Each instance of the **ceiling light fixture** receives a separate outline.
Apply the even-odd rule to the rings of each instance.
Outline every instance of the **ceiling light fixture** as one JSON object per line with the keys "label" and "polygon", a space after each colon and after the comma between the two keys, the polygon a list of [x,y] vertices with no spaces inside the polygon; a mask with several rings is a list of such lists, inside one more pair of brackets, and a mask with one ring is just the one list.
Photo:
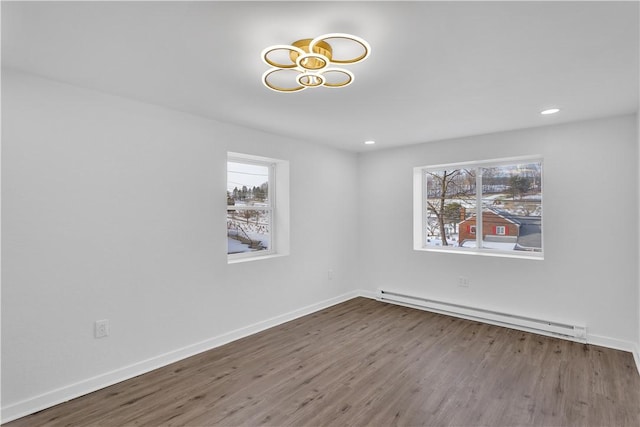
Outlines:
{"label": "ceiling light fixture", "polygon": [[373,140],[368,140],[363,143],[366,145],[371,145],[375,144],[375,141]]}
{"label": "ceiling light fixture", "polygon": [[304,39],[294,42],[290,45],[274,45],[263,50],[262,55],[263,61],[272,67],[263,74],[262,79],[265,86],[273,91],[288,93],[300,91],[309,88],[323,87],[334,88],[344,87],[354,82],[354,76],[352,72],[334,65],[354,64],[362,61],[368,57],[371,50],[369,45],[365,40],[353,35],[341,33],[328,33],[312,39]]}
{"label": "ceiling light fixture", "polygon": [[560,111],[560,109],[556,108],[552,108],[540,112],[540,114],[545,115],[555,114],[556,113]]}

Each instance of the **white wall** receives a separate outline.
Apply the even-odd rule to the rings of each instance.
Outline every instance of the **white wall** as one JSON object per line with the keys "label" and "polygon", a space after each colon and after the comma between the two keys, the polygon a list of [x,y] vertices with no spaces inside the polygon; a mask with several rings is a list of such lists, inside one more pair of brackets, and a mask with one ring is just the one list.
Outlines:
{"label": "white wall", "polygon": [[[363,154],[360,158],[360,198],[361,286],[371,291],[381,288],[396,289],[424,297],[521,315],[586,324],[590,341],[630,350],[638,341],[638,154],[635,115],[436,142]],[[536,154],[544,156],[544,260],[511,259],[457,254],[414,251],[412,239],[412,168],[417,166]],[[457,287],[459,275],[470,277],[470,288]]]}
{"label": "white wall", "polygon": [[[2,403],[5,419],[51,404],[57,399],[95,387],[220,341],[214,338],[277,317],[282,321],[288,314],[351,294],[355,289],[357,221],[353,195],[357,193],[357,155],[220,123],[3,69],[2,82],[2,217],[3,221],[2,322]],[[228,265],[226,253],[226,151],[290,160],[291,256]],[[93,322],[99,319],[111,320],[111,337],[101,339],[93,338]],[[328,281],[327,270],[334,269],[334,279]]]}

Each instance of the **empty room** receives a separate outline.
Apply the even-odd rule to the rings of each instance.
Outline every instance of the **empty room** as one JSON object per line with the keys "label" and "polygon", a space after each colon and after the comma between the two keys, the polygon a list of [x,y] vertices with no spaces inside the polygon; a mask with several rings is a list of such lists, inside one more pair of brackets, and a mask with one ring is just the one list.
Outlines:
{"label": "empty room", "polygon": [[639,115],[640,1],[407,1],[228,1],[1,1],[2,156],[1,423],[5,426],[640,426],[640,124]]}

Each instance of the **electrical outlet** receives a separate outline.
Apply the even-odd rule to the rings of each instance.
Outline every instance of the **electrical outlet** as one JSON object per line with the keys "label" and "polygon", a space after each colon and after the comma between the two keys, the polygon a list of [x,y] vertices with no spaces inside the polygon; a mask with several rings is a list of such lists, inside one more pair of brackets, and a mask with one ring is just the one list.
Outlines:
{"label": "electrical outlet", "polygon": [[461,275],[458,279],[458,286],[468,288],[470,283],[468,277],[462,276]]}
{"label": "electrical outlet", "polygon": [[109,322],[108,318],[103,320],[99,320],[95,322],[95,328],[94,332],[95,338],[103,338],[109,336]]}

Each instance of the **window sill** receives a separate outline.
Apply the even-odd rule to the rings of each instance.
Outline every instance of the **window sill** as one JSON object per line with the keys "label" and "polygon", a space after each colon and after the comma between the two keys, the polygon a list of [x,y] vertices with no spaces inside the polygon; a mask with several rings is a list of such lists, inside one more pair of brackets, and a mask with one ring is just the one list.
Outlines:
{"label": "window sill", "polygon": [[544,260],[544,256],[542,253],[530,252],[524,252],[527,254],[518,254],[507,252],[502,252],[486,250],[479,251],[472,249],[452,249],[430,248],[421,247],[423,248],[413,248],[417,251],[441,253],[448,253],[483,256],[498,257],[533,260],[540,261]]}
{"label": "window sill", "polygon": [[263,260],[288,256],[288,254],[280,253],[272,253],[267,255],[253,256],[244,257],[236,258],[228,258],[228,264],[235,264],[248,262],[255,261]]}

